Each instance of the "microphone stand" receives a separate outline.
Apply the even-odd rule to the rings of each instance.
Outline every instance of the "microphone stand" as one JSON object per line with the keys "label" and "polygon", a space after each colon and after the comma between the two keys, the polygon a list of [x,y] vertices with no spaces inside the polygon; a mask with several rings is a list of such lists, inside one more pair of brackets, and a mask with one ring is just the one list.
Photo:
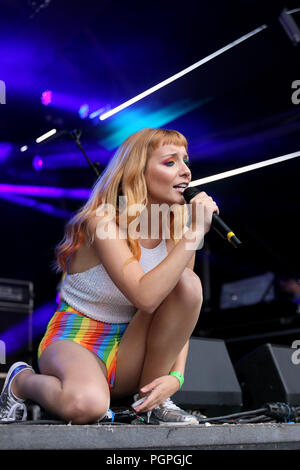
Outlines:
{"label": "microphone stand", "polygon": [[93,163],[89,158],[83,148],[80,141],[81,134],[82,134],[80,130],[76,129],[73,130],[68,133],[75,142],[80,150],[81,151],[88,162],[92,169],[95,173],[97,177],[97,179],[100,175],[99,168],[99,164],[98,162],[94,164]]}

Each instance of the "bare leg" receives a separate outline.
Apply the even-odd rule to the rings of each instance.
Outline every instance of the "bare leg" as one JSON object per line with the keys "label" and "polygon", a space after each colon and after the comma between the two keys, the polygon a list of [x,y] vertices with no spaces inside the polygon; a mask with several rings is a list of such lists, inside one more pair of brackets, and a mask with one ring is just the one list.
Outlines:
{"label": "bare leg", "polygon": [[78,424],[82,424],[101,419],[109,408],[110,398],[109,388],[106,379],[106,367],[99,358],[83,347],[73,342],[66,340],[60,340],[47,347],[40,359],[40,366],[41,374],[35,374],[28,370],[17,375],[12,384],[12,390],[15,395],[21,398],[30,399],[36,402],[48,411],[66,420]]}
{"label": "bare leg", "polygon": [[[165,300],[156,311],[148,332],[146,352],[143,368],[140,380],[140,388],[149,383],[156,378],[168,374],[181,353],[184,357],[184,363],[186,360],[185,347],[196,325],[200,312],[202,301],[202,292],[199,278],[191,275],[190,278],[178,284],[177,286]],[[142,392],[139,396],[143,396]]]}
{"label": "bare leg", "polygon": [[140,387],[163,375],[168,374],[176,361],[181,356],[180,362],[185,364],[186,354],[183,350],[197,322],[202,302],[202,291],[200,279],[192,270],[186,269],[183,273],[179,282],[153,314],[138,311],[130,323],[121,341],[118,353],[115,386],[111,393],[113,397],[132,394],[138,391]]}

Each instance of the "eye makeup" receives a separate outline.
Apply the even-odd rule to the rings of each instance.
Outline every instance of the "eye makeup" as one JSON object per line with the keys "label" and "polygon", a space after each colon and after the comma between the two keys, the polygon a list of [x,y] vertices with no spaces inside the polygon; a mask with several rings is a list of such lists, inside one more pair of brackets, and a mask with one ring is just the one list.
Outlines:
{"label": "eye makeup", "polygon": [[[163,165],[164,164],[166,165],[170,163],[174,163],[176,162],[176,158],[172,157],[168,158],[167,160],[163,161]],[[191,166],[191,162],[190,162],[189,158],[184,158],[184,163],[189,167]]]}

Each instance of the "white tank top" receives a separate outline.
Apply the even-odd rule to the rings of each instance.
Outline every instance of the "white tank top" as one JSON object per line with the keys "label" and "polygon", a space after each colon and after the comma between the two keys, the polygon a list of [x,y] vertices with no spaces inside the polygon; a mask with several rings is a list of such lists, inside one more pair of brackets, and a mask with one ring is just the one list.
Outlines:
{"label": "white tank top", "polygon": [[[102,264],[99,264],[94,267],[80,273],[70,274],[66,274],[60,290],[60,297],[75,309],[89,317],[103,322],[112,323],[129,323],[137,309],[122,293],[113,282]],[[147,249],[141,246],[141,257],[139,262],[145,273],[149,271],[159,264],[168,254],[164,238],[158,246],[152,249]]]}

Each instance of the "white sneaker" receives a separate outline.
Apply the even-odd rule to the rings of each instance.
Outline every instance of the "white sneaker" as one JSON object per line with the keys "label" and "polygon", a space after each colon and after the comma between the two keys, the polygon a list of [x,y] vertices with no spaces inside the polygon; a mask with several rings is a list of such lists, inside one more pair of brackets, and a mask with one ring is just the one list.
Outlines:
{"label": "white sneaker", "polygon": [[[199,423],[197,417],[190,414],[183,410],[173,403],[173,402],[169,397],[165,401],[151,411],[147,411],[147,421],[149,424],[166,425],[198,425]],[[143,402],[148,397],[146,396],[137,401],[139,395],[135,393],[134,398],[135,402],[131,405],[132,407],[137,406]]]}
{"label": "white sneaker", "polygon": [[11,390],[11,385],[13,380],[19,373],[25,369],[29,369],[33,371],[32,367],[24,362],[17,362],[11,366],[8,372],[0,397],[0,421],[25,421],[27,418],[27,409],[25,404],[25,400],[18,398],[14,396]]}

